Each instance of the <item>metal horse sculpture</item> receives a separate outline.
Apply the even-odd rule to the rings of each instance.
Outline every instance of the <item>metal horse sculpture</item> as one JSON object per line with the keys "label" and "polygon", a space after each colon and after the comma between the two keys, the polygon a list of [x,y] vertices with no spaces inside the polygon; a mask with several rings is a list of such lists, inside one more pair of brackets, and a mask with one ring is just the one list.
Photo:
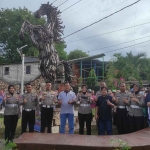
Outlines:
{"label": "metal horse sculpture", "polygon": [[39,69],[43,78],[44,78],[46,82],[54,82],[58,75],[59,73],[60,77],[61,77],[65,76],[65,80],[71,82],[73,79],[71,73],[72,75],[72,70],[68,62],[64,61],[60,61],[57,52],[55,48],[55,44],[58,43],[62,42],[61,35],[63,34],[63,30],[64,28],[61,21],[59,17],[61,13],[58,9],[48,2],[47,4],[42,4],[41,6],[34,14],[35,17],[38,18],[45,15],[47,16],[47,23],[44,25],[34,25],[26,21],[23,23],[19,34],[19,38],[23,40],[24,36],[24,34],[26,31],[29,35],[33,45],[39,50],[39,56],[40,62]]}

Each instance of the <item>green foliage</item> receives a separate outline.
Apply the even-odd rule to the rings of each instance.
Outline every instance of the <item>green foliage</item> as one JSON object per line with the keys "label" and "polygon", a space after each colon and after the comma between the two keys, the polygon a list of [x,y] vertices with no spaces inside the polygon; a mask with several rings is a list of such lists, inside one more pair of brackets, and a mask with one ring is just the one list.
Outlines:
{"label": "green foliage", "polygon": [[83,78],[81,76],[79,79],[79,84],[82,84],[83,82]]}
{"label": "green foliage", "polygon": [[5,62],[16,62],[20,61],[20,57],[16,50],[18,48],[22,47],[22,46],[27,44],[28,45],[26,48],[22,49],[26,56],[38,56],[38,50],[32,46],[32,44],[28,36],[26,35],[24,40],[22,42],[18,37],[18,35],[20,31],[22,23],[26,20],[27,20],[33,24],[38,25],[40,25],[45,24],[45,20],[44,18],[40,19],[35,18],[32,12],[27,9],[28,8],[24,8],[14,9],[16,8],[10,9],[2,9],[1,7],[0,14],[0,23],[1,27],[0,34],[0,45],[2,45],[3,49],[3,56],[5,60]]}
{"label": "green foliage", "polygon": [[64,50],[66,47],[65,43],[61,42],[63,43],[57,44],[56,43],[55,47],[58,53],[60,61],[61,60],[67,60],[68,58],[67,52],[64,51]]}
{"label": "green foliage", "polygon": [[88,88],[93,89],[94,89],[94,85],[95,86],[97,82],[97,78],[95,72],[95,70],[93,69],[89,72],[89,76],[88,76],[86,84],[87,84]]}
{"label": "green foliage", "polygon": [[11,149],[18,150],[14,148],[17,146],[14,142],[9,142],[6,140],[5,143],[7,143],[7,142],[9,143],[5,145],[2,149],[3,150],[13,150]]}
{"label": "green foliage", "polygon": [[116,140],[110,140],[111,143],[114,144],[112,143],[117,143],[119,145],[117,146],[113,147],[116,148],[113,150],[130,150],[131,149],[130,145],[129,147],[128,144],[120,139]]}
{"label": "green foliage", "polygon": [[133,55],[131,51],[130,53],[127,53],[126,56],[121,55],[123,54],[118,53],[113,55],[114,56],[112,60],[108,63],[107,68],[107,76],[106,74],[107,82],[109,87],[114,87],[113,82],[114,78],[115,79],[119,82],[121,82],[120,78],[124,78],[126,81],[133,80],[131,81],[138,80],[140,83],[142,79],[143,80],[149,80],[150,78],[150,69],[149,71],[150,64],[150,60],[149,58],[145,58],[145,53],[140,53],[136,55]]}
{"label": "green foliage", "polygon": [[83,52],[82,50],[75,49],[77,50],[71,51],[68,55],[68,60],[76,59],[86,57],[90,56],[89,55],[85,53],[87,52]]}
{"label": "green foliage", "polygon": [[5,61],[4,57],[0,56],[0,64],[5,62]]}

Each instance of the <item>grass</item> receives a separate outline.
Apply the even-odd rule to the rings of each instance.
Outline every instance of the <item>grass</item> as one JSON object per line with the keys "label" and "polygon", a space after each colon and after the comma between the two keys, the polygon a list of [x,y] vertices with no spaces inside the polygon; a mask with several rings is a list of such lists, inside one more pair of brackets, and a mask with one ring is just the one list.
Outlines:
{"label": "grass", "polygon": [[[5,127],[3,121],[4,123],[4,119],[3,115],[0,115],[0,139],[4,139],[4,131]],[[19,119],[18,122],[15,135],[15,138],[18,138],[21,134],[21,119]]]}

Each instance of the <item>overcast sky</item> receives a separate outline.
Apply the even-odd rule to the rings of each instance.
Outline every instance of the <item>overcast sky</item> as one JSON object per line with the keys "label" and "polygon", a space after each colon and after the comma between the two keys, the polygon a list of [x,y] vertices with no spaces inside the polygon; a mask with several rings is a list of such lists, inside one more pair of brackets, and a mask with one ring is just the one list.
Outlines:
{"label": "overcast sky", "polygon": [[[115,52],[121,53],[125,55],[126,53],[131,51],[135,54],[142,52],[146,52],[148,58],[150,56],[150,13],[150,0],[142,0],[134,5],[106,19],[84,30],[65,39],[67,46],[66,51],[69,52],[75,49],[80,49],[85,52],[86,52],[90,55],[94,55],[102,53],[106,53],[105,60],[110,60]],[[81,0],[81,1],[61,14],[63,25],[65,25],[64,36],[66,36],[71,33],[84,27],[120,9],[137,1],[138,0]],[[19,8],[19,7],[23,8],[24,6],[33,12],[39,8],[41,4],[47,3],[48,0],[0,0],[0,7],[3,8]],[[68,7],[80,0],[69,0],[58,8],[62,11]],[[139,45],[124,49],[112,52],[109,51],[118,49],[139,43],[144,42],[149,41],[145,43]],[[131,27],[129,26],[133,26],[132,28],[98,36],[97,35],[117,30],[124,28]],[[58,6],[67,0],[58,0],[52,5]],[[106,46],[117,45],[110,48],[100,49]],[[124,43],[126,44],[115,45],[120,43],[126,42],[132,40],[132,42]],[[83,40],[79,40],[85,38],[90,37],[95,36],[94,38],[90,38]],[[143,25],[137,26],[134,25],[142,24],[144,23],[148,23]],[[54,1],[49,0],[50,3]],[[138,38],[140,40],[133,40]],[[143,38],[145,36],[149,37]]]}

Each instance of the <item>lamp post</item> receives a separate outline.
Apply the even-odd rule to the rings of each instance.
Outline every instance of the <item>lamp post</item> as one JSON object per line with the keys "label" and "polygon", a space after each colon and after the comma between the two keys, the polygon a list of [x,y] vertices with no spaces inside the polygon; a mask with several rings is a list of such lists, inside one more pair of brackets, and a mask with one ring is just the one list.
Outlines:
{"label": "lamp post", "polygon": [[21,85],[21,96],[23,94],[24,84],[24,62],[25,54],[22,53],[22,49],[26,47],[28,45],[25,45],[20,48],[17,48],[17,51],[21,57],[22,61],[22,72]]}

